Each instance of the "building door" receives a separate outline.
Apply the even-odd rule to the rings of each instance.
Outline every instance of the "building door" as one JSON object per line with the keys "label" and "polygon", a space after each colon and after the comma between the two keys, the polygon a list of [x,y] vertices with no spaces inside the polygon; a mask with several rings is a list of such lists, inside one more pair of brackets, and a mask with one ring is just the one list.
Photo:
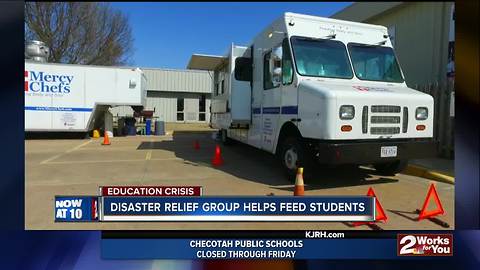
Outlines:
{"label": "building door", "polygon": [[198,95],[188,95],[185,99],[185,122],[198,122],[199,103],[199,99]]}
{"label": "building door", "polygon": [[179,94],[177,98],[177,122],[199,122],[199,114],[200,102],[201,96],[197,94]]}

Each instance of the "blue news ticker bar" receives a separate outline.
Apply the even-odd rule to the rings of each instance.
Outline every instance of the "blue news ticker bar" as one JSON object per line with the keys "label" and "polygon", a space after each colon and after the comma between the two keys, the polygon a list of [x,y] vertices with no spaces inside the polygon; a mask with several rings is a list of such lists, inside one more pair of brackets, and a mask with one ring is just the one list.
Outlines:
{"label": "blue news ticker bar", "polygon": [[[370,221],[373,220],[375,202],[373,197],[361,196],[343,196],[339,197],[327,196],[317,196],[299,197],[287,196],[249,197],[206,197],[102,197],[103,216],[195,216],[199,217],[206,216],[222,216],[226,217],[231,216],[368,216]],[[343,205],[343,209],[338,207]],[[149,205],[152,207],[145,207]],[[349,208],[345,207],[347,204]]]}
{"label": "blue news ticker bar", "polygon": [[[257,255],[252,257],[248,257],[245,259],[355,259],[392,259],[397,258],[397,246],[396,239],[302,239],[302,247],[272,247],[246,248],[224,247],[191,247],[191,241],[202,240],[204,239],[102,239],[101,244],[101,253],[102,259],[204,259],[208,258],[213,259],[241,259],[232,257],[230,251],[249,251]],[[269,253],[271,256],[275,252],[283,251],[286,254],[293,255],[293,257],[268,257]],[[266,241],[274,241],[283,239],[220,239],[224,241],[246,240],[257,241],[261,240]],[[287,241],[296,241],[291,239],[284,239]],[[264,255],[260,251],[265,251]],[[221,257],[211,257],[213,256],[223,256]]]}

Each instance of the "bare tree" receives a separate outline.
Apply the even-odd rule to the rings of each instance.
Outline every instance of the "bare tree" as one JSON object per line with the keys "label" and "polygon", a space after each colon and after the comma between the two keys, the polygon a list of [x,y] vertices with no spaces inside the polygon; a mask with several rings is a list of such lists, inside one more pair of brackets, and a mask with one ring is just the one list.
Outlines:
{"label": "bare tree", "polygon": [[45,42],[50,48],[50,61],[54,62],[76,64],[109,65],[117,65],[128,64],[133,48],[133,40],[130,26],[126,15],[114,9],[108,3],[54,2],[26,2],[25,7],[25,40],[39,40]]}

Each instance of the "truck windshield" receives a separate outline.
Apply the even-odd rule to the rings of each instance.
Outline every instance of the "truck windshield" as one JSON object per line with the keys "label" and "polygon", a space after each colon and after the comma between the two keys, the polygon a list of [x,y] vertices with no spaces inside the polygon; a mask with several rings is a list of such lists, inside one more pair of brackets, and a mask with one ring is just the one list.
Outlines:
{"label": "truck windshield", "polygon": [[362,80],[392,82],[398,82],[400,83],[404,81],[398,64],[392,48],[388,47],[375,46],[359,44],[349,44],[348,47],[351,59],[352,59],[354,69],[357,77]]}
{"label": "truck windshield", "polygon": [[323,39],[313,39],[298,37],[291,37],[292,45],[297,71],[300,75],[307,76],[321,77],[342,78],[351,79],[353,75],[345,46],[342,42],[338,41]]}

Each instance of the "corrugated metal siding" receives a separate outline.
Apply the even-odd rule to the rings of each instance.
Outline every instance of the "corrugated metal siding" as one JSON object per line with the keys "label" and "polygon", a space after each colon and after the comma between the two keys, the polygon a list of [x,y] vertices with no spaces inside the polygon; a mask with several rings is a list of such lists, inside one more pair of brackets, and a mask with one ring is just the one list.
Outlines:
{"label": "corrugated metal siding", "polygon": [[[365,17],[370,17],[362,22],[386,26],[386,27],[395,26],[395,50],[404,73],[408,85],[413,86],[416,84],[422,85],[428,83],[445,80],[448,57],[448,37],[450,14],[453,2],[413,2],[409,3],[405,2],[398,6],[393,2],[389,4],[369,3],[358,2],[337,13],[333,17],[340,19],[358,21]],[[379,6],[388,7],[390,4],[393,8],[379,14],[373,15],[372,11],[380,12]]]}
{"label": "corrugated metal siding", "polygon": [[182,92],[207,93],[212,93],[212,78],[208,71],[184,70],[155,69],[142,68],[147,78],[147,85],[146,89],[150,91]]}
{"label": "corrugated metal siding", "polygon": [[388,26],[394,25],[396,29],[395,38],[395,49],[406,78],[407,84],[411,86],[445,80],[448,56],[448,41],[449,19],[450,10],[453,3],[440,3],[419,2],[403,4],[400,8],[394,9],[369,20],[366,22]]}
{"label": "corrugated metal siding", "polygon": [[[185,93],[175,93],[163,92],[149,91],[147,94],[147,103],[146,110],[156,110],[153,115],[166,122],[177,122],[177,98],[184,98],[184,119],[189,123],[187,113],[192,113],[196,115],[195,118],[198,119],[198,105],[199,99],[201,94]],[[207,94],[206,99],[206,122],[209,122],[209,117],[210,95]],[[192,121],[195,122],[196,120]]]}
{"label": "corrugated metal siding", "polygon": [[146,110],[155,110],[154,115],[155,116],[160,118],[158,119],[167,122],[176,122],[177,102],[177,97],[180,95],[175,93],[158,92],[148,91],[147,94],[147,103]]}
{"label": "corrugated metal siding", "polygon": [[[154,116],[166,122],[177,122],[177,98],[184,98],[184,119],[188,122],[196,122],[197,120],[189,121],[188,114],[198,120],[199,109],[198,103],[201,93],[188,93],[148,91],[147,94],[147,102],[145,110],[154,110]],[[133,117],[133,111],[130,106],[118,106],[110,109],[114,116],[123,117]],[[211,95],[206,93],[205,122],[209,122],[210,118],[210,109]]]}

